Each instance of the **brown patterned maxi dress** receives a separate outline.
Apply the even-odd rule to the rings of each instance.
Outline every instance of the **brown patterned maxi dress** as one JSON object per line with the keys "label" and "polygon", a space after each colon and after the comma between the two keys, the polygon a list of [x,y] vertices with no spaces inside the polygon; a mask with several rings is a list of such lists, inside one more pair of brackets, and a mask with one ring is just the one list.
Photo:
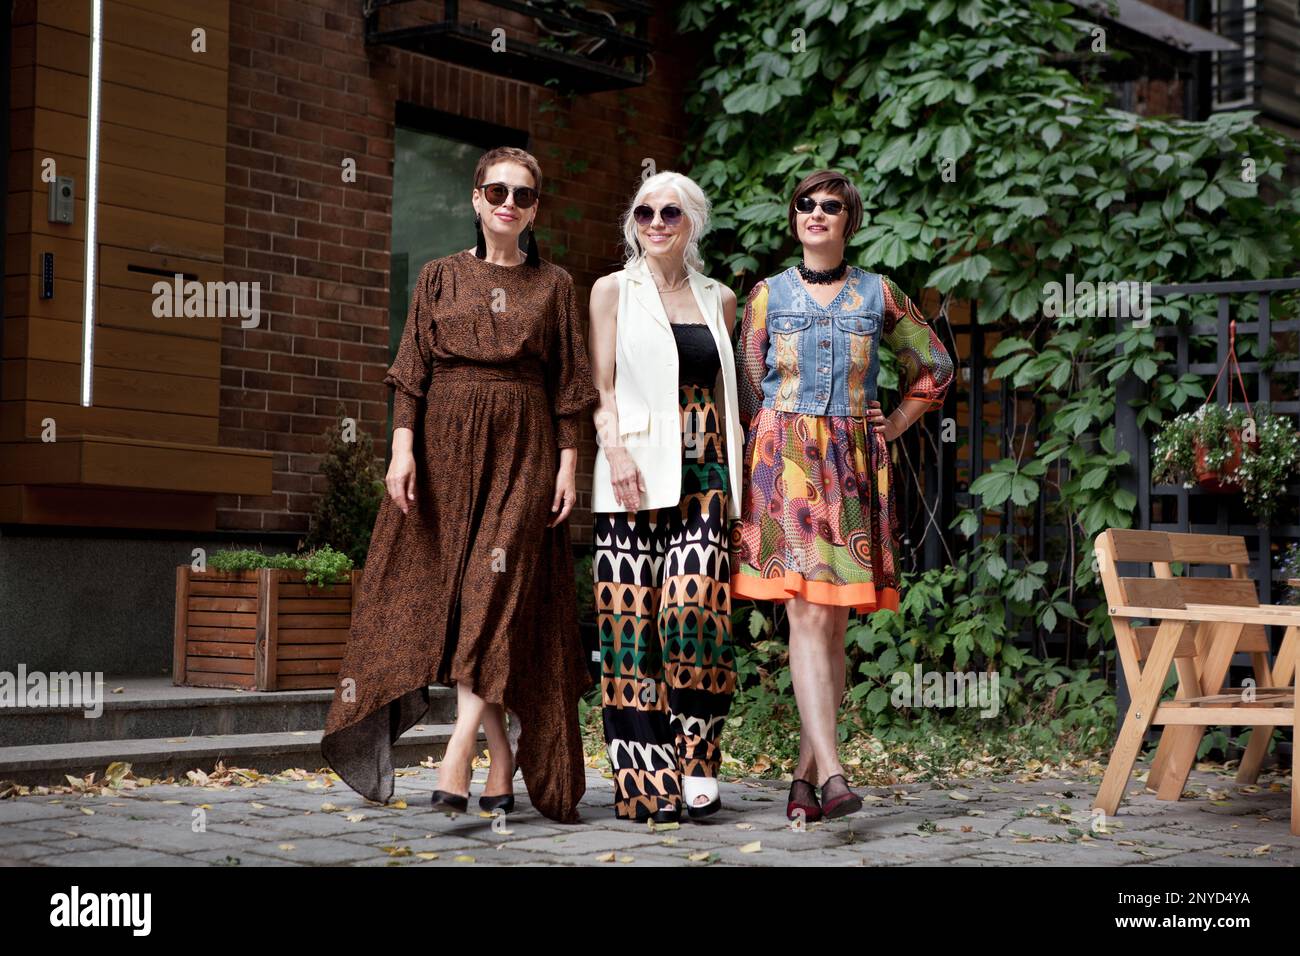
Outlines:
{"label": "brown patterned maxi dress", "polygon": [[415,430],[416,497],[407,516],[386,496],[377,518],[321,749],[325,760],[349,786],[372,801],[387,802],[394,790],[393,741],[424,717],[429,707],[427,684],[467,682],[485,701],[504,704],[519,727],[516,760],[534,807],[551,819],[573,822],[586,784],[576,703],[590,683],[577,627],[576,598],[568,522],[548,529],[560,448],[578,446],[581,417],[597,400],[579,324],[573,280],[555,264],[501,266],[462,252],[427,263],[418,278],[399,351],[385,381],[395,389],[394,426]]}

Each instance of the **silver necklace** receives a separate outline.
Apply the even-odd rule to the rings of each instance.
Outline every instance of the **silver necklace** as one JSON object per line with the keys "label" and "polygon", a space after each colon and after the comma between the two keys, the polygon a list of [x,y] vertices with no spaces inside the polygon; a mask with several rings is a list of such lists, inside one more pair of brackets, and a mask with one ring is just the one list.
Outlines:
{"label": "silver necklace", "polygon": [[679,282],[668,287],[664,287],[659,285],[656,278],[656,286],[660,294],[676,292],[685,287],[689,280],[689,274],[685,274]]}

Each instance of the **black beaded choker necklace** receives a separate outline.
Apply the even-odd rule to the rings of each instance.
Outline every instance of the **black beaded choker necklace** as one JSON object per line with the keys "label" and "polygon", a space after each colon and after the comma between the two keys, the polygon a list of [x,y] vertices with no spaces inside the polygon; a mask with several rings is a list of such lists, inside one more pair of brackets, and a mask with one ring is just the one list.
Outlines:
{"label": "black beaded choker necklace", "polygon": [[829,270],[814,270],[807,268],[803,261],[799,262],[798,269],[800,274],[805,281],[811,284],[830,284],[843,278],[847,271],[847,260],[843,259],[839,265]]}

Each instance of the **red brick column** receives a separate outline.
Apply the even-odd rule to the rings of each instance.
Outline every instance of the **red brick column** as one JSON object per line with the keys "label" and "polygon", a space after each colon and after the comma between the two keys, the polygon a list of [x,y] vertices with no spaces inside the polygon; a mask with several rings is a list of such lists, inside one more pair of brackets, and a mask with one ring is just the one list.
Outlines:
{"label": "red brick column", "polygon": [[[254,330],[227,324],[223,334],[220,442],[274,451],[274,493],[267,498],[229,497],[218,502],[220,528],[304,532],[321,479],[316,474],[325,431],[336,422],[339,402],[385,453],[387,388],[381,383],[388,364],[388,294],[395,103],[399,100],[525,131],[546,177],[539,226],[546,238],[541,252],[574,274],[583,310],[594,278],[620,267],[618,220],[649,157],[658,169],[674,168],[683,144],[682,102],[695,60],[674,34],[671,19],[659,14],[652,25],[651,38],[663,47],[645,86],[565,100],[546,89],[386,48],[366,48],[356,0],[232,0],[231,15],[226,250],[227,279],[260,282],[263,323]],[[588,427],[579,463],[580,502],[571,528],[577,543],[588,539],[593,435]],[[530,21],[466,3],[464,15],[520,32]],[[343,159],[356,159],[357,182],[342,182]]]}

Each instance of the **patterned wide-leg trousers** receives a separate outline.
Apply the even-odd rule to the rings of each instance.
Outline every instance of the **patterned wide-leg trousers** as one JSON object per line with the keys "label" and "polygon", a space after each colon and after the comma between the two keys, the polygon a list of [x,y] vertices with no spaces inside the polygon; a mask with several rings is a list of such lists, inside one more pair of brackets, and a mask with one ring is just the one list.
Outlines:
{"label": "patterned wide-leg trousers", "polygon": [[683,415],[682,496],[678,506],[628,513],[594,514],[595,553],[593,574],[602,663],[603,726],[615,784],[615,811],[618,818],[643,820],[660,808],[681,805],[681,776],[717,777],[721,758],[719,739],[735,687],[735,666],[731,635],[727,466],[719,416],[710,387],[681,386],[679,398]]}

